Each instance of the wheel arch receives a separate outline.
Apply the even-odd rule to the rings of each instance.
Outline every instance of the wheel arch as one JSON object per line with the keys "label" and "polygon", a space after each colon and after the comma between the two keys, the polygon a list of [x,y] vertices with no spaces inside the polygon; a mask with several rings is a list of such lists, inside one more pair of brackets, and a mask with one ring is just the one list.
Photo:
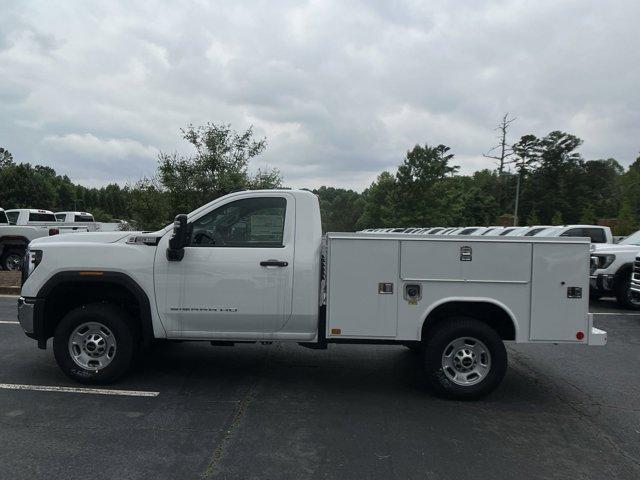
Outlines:
{"label": "wheel arch", "polygon": [[151,305],[147,294],[138,283],[125,273],[104,271],[89,274],[79,271],[62,271],[52,276],[39,290],[37,296],[38,302],[34,316],[34,332],[37,339],[44,342],[53,335],[55,328],[63,316],[71,310],[80,306],[103,301],[119,304],[133,314],[139,322],[140,331],[144,344],[148,343],[154,338]]}
{"label": "wheel arch", "polygon": [[21,236],[4,236],[0,238],[0,244],[7,246],[25,246],[25,247],[29,244],[29,240],[25,237]]}
{"label": "wheel arch", "polygon": [[492,298],[484,297],[448,297],[431,304],[424,314],[419,333],[421,341],[429,335],[429,329],[433,328],[440,322],[452,316],[469,316],[477,319],[495,329],[503,340],[516,340],[519,335],[518,324],[512,311],[503,303]]}
{"label": "wheel arch", "polygon": [[630,278],[633,268],[633,262],[629,262],[620,266],[616,272],[614,277],[616,285],[615,284],[616,289],[621,278],[626,280],[626,279]]}

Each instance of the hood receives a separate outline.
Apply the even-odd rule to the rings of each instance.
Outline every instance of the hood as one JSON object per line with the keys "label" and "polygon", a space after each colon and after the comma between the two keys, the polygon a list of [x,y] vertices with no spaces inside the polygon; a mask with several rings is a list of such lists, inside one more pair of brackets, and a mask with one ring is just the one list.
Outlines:
{"label": "hood", "polygon": [[636,245],[618,244],[593,244],[591,254],[611,254],[627,252],[636,253],[640,252],[640,246]]}
{"label": "hood", "polygon": [[34,240],[29,244],[34,246],[46,244],[65,243],[112,243],[140,232],[122,231],[116,231],[114,232],[91,232],[60,234],[47,237],[42,237]]}

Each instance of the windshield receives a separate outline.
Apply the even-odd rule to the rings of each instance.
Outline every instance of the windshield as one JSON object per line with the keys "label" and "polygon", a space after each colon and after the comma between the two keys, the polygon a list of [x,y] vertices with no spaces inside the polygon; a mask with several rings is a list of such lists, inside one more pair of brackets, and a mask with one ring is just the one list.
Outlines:
{"label": "windshield", "polygon": [[637,245],[640,246],[640,231],[638,231],[620,241],[619,244],[633,245]]}

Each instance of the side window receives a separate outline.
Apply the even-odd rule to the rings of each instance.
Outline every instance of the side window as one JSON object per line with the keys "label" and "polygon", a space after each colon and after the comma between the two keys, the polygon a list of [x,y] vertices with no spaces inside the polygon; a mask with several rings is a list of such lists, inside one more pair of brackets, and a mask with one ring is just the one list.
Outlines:
{"label": "side window", "polygon": [[191,246],[198,247],[248,247],[277,248],[283,246],[283,237],[286,208],[286,199],[281,197],[255,197],[235,201],[222,206],[193,222],[193,228],[191,240]]}
{"label": "side window", "polygon": [[10,224],[14,224],[15,225],[17,221],[19,216],[19,212],[6,212],[6,215],[8,219]]}
{"label": "side window", "polygon": [[66,215],[64,214],[56,214],[56,217],[57,221],[64,222]]}
{"label": "side window", "polygon": [[599,228],[584,228],[584,236],[590,237],[592,243],[606,243],[606,237],[603,229]]}
{"label": "side window", "polygon": [[32,222],[57,222],[56,218],[54,214],[40,213],[29,213],[29,221]]}
{"label": "side window", "polygon": [[475,229],[477,228],[468,228],[463,230],[458,234],[463,235],[469,235],[477,230]]}
{"label": "side window", "polygon": [[561,234],[560,236],[567,237],[580,237],[589,236],[584,233],[584,229],[580,228],[573,228],[575,229],[570,229]]}
{"label": "side window", "polygon": [[504,236],[508,234],[510,232],[514,230],[514,228],[510,228],[512,229],[506,229],[498,235],[500,236]]}
{"label": "side window", "polygon": [[539,233],[546,229],[544,228],[536,228],[538,229],[533,229],[526,233],[525,236],[534,236]]}

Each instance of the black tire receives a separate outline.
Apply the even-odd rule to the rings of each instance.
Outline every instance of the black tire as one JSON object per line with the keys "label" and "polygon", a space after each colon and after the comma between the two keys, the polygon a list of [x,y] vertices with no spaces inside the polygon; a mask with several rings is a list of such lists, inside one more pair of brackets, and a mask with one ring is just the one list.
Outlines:
{"label": "black tire", "polygon": [[[2,270],[6,270],[17,271],[21,270],[22,264],[22,260],[25,253],[25,249],[15,248],[9,248],[3,252],[0,261],[0,265]],[[15,261],[17,258],[17,263]]]}
{"label": "black tire", "polygon": [[[426,378],[437,395],[447,398],[462,400],[468,400],[477,399],[488,394],[498,386],[504,377],[508,364],[505,346],[497,332],[486,324],[474,318],[460,316],[442,320],[430,330],[425,344],[424,359]],[[476,383],[465,385],[461,385],[451,380],[449,375],[456,372],[449,368],[447,373],[443,365],[443,356],[452,342],[464,338],[475,339],[480,341],[487,349],[489,356],[488,370],[484,376],[479,375],[474,379],[471,373],[466,374]],[[451,355],[455,354],[450,349]]]}
{"label": "black tire", "polygon": [[[85,384],[105,384],[113,382],[124,374],[130,366],[138,344],[134,321],[128,313],[116,306],[104,303],[97,303],[74,309],[61,320],[55,331],[53,343],[54,355],[59,366],[65,374],[75,381]],[[103,325],[108,333],[114,337],[116,346],[111,360],[104,368],[92,369],[84,367],[76,362],[72,356],[69,341],[71,334],[79,327],[87,322],[91,322]]]}
{"label": "black tire", "polygon": [[598,290],[592,289],[590,289],[589,292],[589,296],[590,300],[598,300],[602,298],[603,294],[603,293]]}
{"label": "black tire", "polygon": [[[631,279],[627,278],[626,280],[618,282],[616,290],[616,296],[617,302],[621,307],[632,310],[640,310],[640,294],[639,294],[630,290],[631,283]],[[627,276],[630,277],[630,274]]]}

